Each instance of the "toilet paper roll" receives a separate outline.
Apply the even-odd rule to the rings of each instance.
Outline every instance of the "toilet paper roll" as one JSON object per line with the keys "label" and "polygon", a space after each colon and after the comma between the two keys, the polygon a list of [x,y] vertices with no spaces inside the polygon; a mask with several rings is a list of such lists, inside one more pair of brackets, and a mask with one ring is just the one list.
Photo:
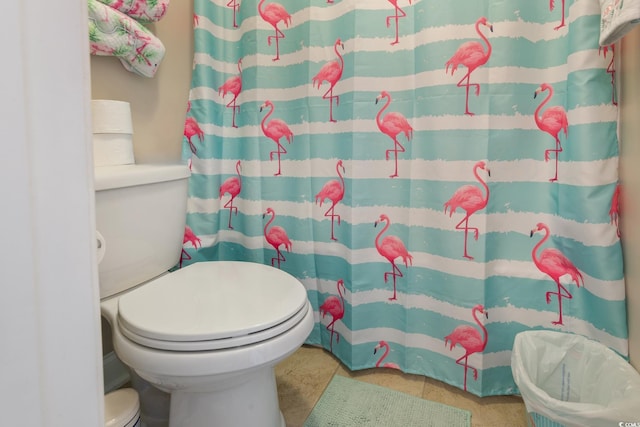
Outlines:
{"label": "toilet paper roll", "polygon": [[127,133],[118,134],[116,133],[98,133],[93,135],[93,144],[94,166],[107,166],[131,164],[135,163],[132,139],[132,135]]}
{"label": "toilet paper roll", "polygon": [[107,133],[128,134],[132,134],[133,130],[130,104],[124,101],[110,100],[92,100],[92,125],[93,133],[102,134]]}

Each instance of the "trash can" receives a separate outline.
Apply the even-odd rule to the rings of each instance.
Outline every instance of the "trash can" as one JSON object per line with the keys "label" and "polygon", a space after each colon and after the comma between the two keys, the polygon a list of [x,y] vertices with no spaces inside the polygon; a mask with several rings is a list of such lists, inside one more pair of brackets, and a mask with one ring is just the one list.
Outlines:
{"label": "trash can", "polygon": [[123,388],[109,393],[104,396],[105,416],[105,427],[139,427],[141,426],[138,394],[133,388]]}
{"label": "trash can", "polygon": [[630,364],[617,354],[602,344],[579,335],[553,331],[538,330],[518,333],[515,337],[511,360],[511,366],[514,380],[519,389],[529,415],[529,425],[539,427],[555,426],[578,427],[591,426],[596,427],[640,424],[640,375]]}

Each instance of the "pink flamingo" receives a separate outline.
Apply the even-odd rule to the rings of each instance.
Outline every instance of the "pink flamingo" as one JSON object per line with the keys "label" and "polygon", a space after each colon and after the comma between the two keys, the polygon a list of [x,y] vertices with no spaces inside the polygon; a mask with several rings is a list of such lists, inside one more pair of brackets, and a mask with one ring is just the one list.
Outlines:
{"label": "pink flamingo", "polygon": [[280,144],[279,140],[284,136],[289,144],[293,141],[293,134],[286,123],[279,119],[273,119],[268,122],[268,124],[265,124],[266,120],[271,116],[275,109],[274,104],[268,100],[260,107],[260,113],[265,108],[269,107],[270,111],[266,114],[261,123],[261,127],[264,135],[273,140],[277,145],[277,151],[270,151],[270,160],[273,161],[273,153],[277,154],[278,162],[278,171],[273,175],[277,176],[281,174],[281,154],[286,154],[287,152],[284,146]]}
{"label": "pink flamingo", "polygon": [[266,212],[263,214],[263,218],[270,213],[271,217],[264,227],[264,236],[268,243],[271,244],[276,251],[278,257],[273,257],[271,260],[271,265],[274,266],[274,261],[277,260],[278,264],[278,268],[280,268],[280,263],[286,261],[285,257],[281,252],[279,247],[284,244],[285,249],[290,252],[292,247],[292,243],[287,235],[285,229],[279,226],[272,226],[267,232],[267,229],[274,220],[276,215],[274,210],[271,208],[267,208]]}
{"label": "pink flamingo", "polygon": [[531,238],[535,232],[544,230],[545,234],[543,238],[536,244],[532,251],[532,257],[535,264],[538,269],[549,276],[557,285],[557,292],[546,292],[546,303],[550,304],[550,295],[557,295],[559,308],[559,317],[558,321],[553,321],[552,324],[557,325],[563,325],[562,312],[562,297],[572,299],[572,295],[568,291],[560,282],[560,278],[568,273],[579,288],[580,282],[584,283],[582,275],[570,260],[561,252],[554,248],[548,248],[543,250],[538,258],[536,253],[539,248],[549,237],[550,231],[547,225],[543,223],[538,223],[536,228],[532,229],[530,233]]}
{"label": "pink flamingo", "polygon": [[[398,0],[387,0],[394,6],[395,10],[395,15],[391,15],[386,17],[386,27],[389,28],[390,26],[390,19],[393,18],[395,19],[396,28],[395,31],[395,40],[390,44],[393,45],[399,43],[399,18],[407,16],[405,12],[398,6]],[[412,5],[412,0],[409,0],[409,5]]]}
{"label": "pink flamingo", "polygon": [[344,317],[344,306],[345,308],[343,292],[346,292],[343,279],[339,279],[336,284],[337,289],[340,299],[334,295],[328,296],[320,307],[320,311],[323,319],[328,312],[332,317],[332,321],[325,327],[330,333],[330,350],[332,353],[332,343],[334,332],[335,332],[337,338],[336,340],[338,344],[340,337],[338,333],[334,331],[334,323]]}
{"label": "pink flamingo", "polygon": [[[189,226],[185,226],[185,231],[183,239],[183,245],[187,243],[187,242],[191,243],[193,247],[197,250],[201,245],[201,240],[194,234],[192,230]],[[183,247],[181,257],[179,264],[179,268],[181,268],[184,260],[191,260],[192,258],[187,252]]]}
{"label": "pink flamingo", "polygon": [[611,59],[607,67],[606,72],[611,75],[612,95],[612,104],[616,106],[619,104],[616,100],[615,75],[616,74],[615,63],[615,44],[610,44],[612,45],[601,47],[599,49],[599,55],[602,51],[604,57],[606,58],[609,48],[612,54]]}
{"label": "pink flamingo", "polygon": [[340,182],[336,180],[331,180],[325,183],[321,190],[316,194],[315,199],[316,203],[321,207],[324,200],[328,198],[332,203],[331,207],[325,212],[324,217],[331,217],[331,239],[335,241],[336,239],[334,235],[334,218],[337,217],[339,226],[341,219],[340,215],[334,213],[335,205],[342,200],[344,196],[344,179],[340,171],[341,167],[343,174],[345,171],[342,160],[338,160],[336,166],[336,170],[340,180]]}
{"label": "pink flamingo", "polygon": [[[477,41],[469,41],[464,43],[459,47],[451,58],[446,63],[446,73],[451,65],[451,75],[453,75],[457,69],[457,67],[461,64],[467,67],[467,72],[457,84],[457,87],[465,87],[466,91],[465,114],[473,116],[475,114],[470,112],[468,107],[469,97],[469,87],[474,85],[476,97],[480,95],[480,84],[470,83],[470,75],[475,69],[485,64],[490,57],[492,51],[492,47],[487,38],[480,30],[479,26],[483,25],[487,27],[493,32],[493,26],[487,22],[487,17],[480,17],[475,24],[475,29],[477,33],[487,45],[487,50],[485,54],[483,45]],[[462,83],[466,80],[466,84]]]}
{"label": "pink flamingo", "polygon": [[[560,25],[554,27],[554,30],[558,30],[560,28],[565,26],[565,0],[561,0],[562,4],[562,17]],[[555,6],[555,0],[549,0],[549,7],[550,11],[553,11]]]}
{"label": "pink flamingo", "polygon": [[235,212],[236,216],[238,211],[237,207],[233,206],[233,201],[238,195],[241,191],[242,185],[240,172],[241,166],[240,160],[238,160],[235,167],[238,177],[230,177],[225,180],[219,189],[219,196],[221,200],[225,193],[229,193],[231,196],[230,200],[222,207],[229,209],[229,213],[228,228],[233,229],[231,224],[231,220],[232,212],[236,211]]}
{"label": "pink flamingo", "polygon": [[236,102],[239,95],[242,89],[242,59],[238,59],[237,68],[239,72],[239,75],[233,76],[227,79],[223,85],[218,88],[219,95],[224,98],[227,94],[227,93],[231,93],[233,96],[232,100],[226,105],[227,108],[231,108],[233,112],[232,121],[232,127],[237,128],[235,120],[236,116],[236,111],[239,111],[239,107]]}
{"label": "pink flamingo", "polygon": [[386,236],[380,244],[380,236],[390,227],[390,220],[387,215],[381,214],[378,220],[374,223],[374,227],[377,227],[378,223],[386,222],[385,226],[378,234],[375,239],[375,244],[377,251],[391,263],[393,271],[384,273],[384,282],[387,283],[389,275],[393,276],[393,286],[394,290],[393,295],[389,300],[397,300],[396,287],[396,276],[403,277],[402,273],[395,263],[396,258],[401,257],[404,263],[406,268],[408,268],[408,264],[412,264],[412,257],[408,252],[403,243],[397,236]]}
{"label": "pink flamingo", "polygon": [[237,0],[229,0],[229,2],[225,5],[228,7],[233,8],[233,27],[236,28],[238,27],[236,19],[236,15],[239,10],[240,4],[241,3]]}
{"label": "pink flamingo", "polygon": [[278,24],[281,20],[287,28],[291,22],[291,16],[281,4],[273,2],[265,6],[263,11],[262,7],[265,0],[260,0],[258,7],[258,11],[263,20],[270,24],[275,29],[275,36],[267,36],[268,45],[271,46],[271,40],[275,38],[276,46],[276,56],[272,61],[280,60],[279,51],[279,38],[285,38],[284,33],[278,29]]}
{"label": "pink flamingo", "polygon": [[[476,305],[472,310],[472,315],[475,321],[481,328],[484,337],[480,337],[480,332],[474,327],[467,325],[458,325],[450,334],[445,337],[445,348],[449,340],[450,342],[449,350],[452,350],[459,343],[465,350],[465,354],[455,362],[464,367],[464,390],[467,390],[467,370],[472,368],[474,380],[477,380],[478,373],[476,368],[468,365],[468,358],[471,354],[484,351],[486,347],[488,339],[488,335],[487,330],[483,324],[478,320],[477,315],[478,312],[485,315],[488,319],[488,314],[485,310],[483,305]],[[464,362],[462,363],[463,358]]]}
{"label": "pink flamingo", "polygon": [[385,341],[383,340],[378,343],[374,349],[374,354],[376,354],[378,349],[385,348],[384,354],[380,357],[375,366],[378,367],[400,369],[400,368],[397,364],[388,362],[383,364],[382,363],[387,356],[390,351],[390,345]]}
{"label": "pink flamingo", "polygon": [[468,230],[474,230],[474,239],[478,240],[479,230],[475,227],[469,227],[468,222],[471,215],[477,211],[486,207],[489,197],[490,192],[487,184],[478,174],[478,169],[484,169],[490,177],[490,171],[486,166],[485,161],[478,161],[473,168],[473,173],[475,177],[480,183],[486,191],[486,196],[483,197],[482,191],[477,186],[471,185],[465,185],[456,190],[452,197],[444,204],[445,215],[450,207],[450,218],[459,206],[466,211],[466,215],[454,228],[458,230],[464,230],[464,257],[470,259],[474,258],[468,254],[467,250]]}
{"label": "pink flamingo", "polygon": [[185,122],[184,135],[187,139],[191,150],[193,154],[196,154],[197,150],[191,139],[196,134],[201,143],[204,138],[204,133],[200,127],[197,121],[192,117],[188,117]]}
{"label": "pink flamingo", "polygon": [[611,206],[609,211],[609,215],[611,220],[611,224],[616,226],[617,235],[620,239],[621,235],[619,225],[619,219],[621,207],[621,186],[618,182],[614,191],[611,202]]}
{"label": "pink flamingo", "polygon": [[540,116],[539,113],[543,106],[550,100],[554,93],[551,85],[544,83],[534,92],[534,100],[540,92],[548,90],[548,95],[539,105],[536,109],[534,115],[536,124],[540,130],[549,134],[555,138],[556,145],[555,149],[549,149],[545,150],[545,162],[549,162],[549,152],[555,152],[555,177],[548,179],[551,181],[557,181],[558,177],[558,161],[559,153],[563,151],[558,135],[561,130],[564,132],[565,137],[567,137],[568,131],[568,122],[566,113],[563,107],[559,106],[548,107]]}
{"label": "pink flamingo", "polygon": [[312,81],[314,88],[317,83],[318,90],[323,82],[327,81],[330,85],[328,90],[323,94],[322,99],[330,99],[330,122],[337,122],[333,118],[332,112],[333,100],[335,98],[337,107],[339,104],[339,95],[334,96],[333,91],[334,87],[340,79],[342,75],[344,67],[344,60],[338,49],[339,45],[344,51],[344,46],[339,37],[334,44],[334,51],[338,57],[338,60],[328,62],[323,65],[317,74],[313,77]]}
{"label": "pink flamingo", "polygon": [[394,142],[394,148],[392,149],[386,150],[386,160],[389,160],[389,153],[393,150],[395,158],[395,173],[389,176],[393,178],[398,176],[398,151],[405,152],[405,148],[400,144],[397,138],[398,134],[403,133],[407,139],[407,141],[411,141],[413,134],[413,129],[407,120],[402,114],[395,112],[387,113],[382,119],[381,117],[382,113],[387,109],[391,102],[391,97],[389,93],[383,90],[380,95],[376,98],[376,105],[382,98],[387,98],[385,105],[377,112],[376,121],[379,130],[389,136]]}

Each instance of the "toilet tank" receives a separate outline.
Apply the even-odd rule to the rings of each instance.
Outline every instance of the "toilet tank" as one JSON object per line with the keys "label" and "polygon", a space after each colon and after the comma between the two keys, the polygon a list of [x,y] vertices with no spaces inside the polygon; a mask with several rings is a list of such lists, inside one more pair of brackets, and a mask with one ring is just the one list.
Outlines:
{"label": "toilet tank", "polygon": [[187,184],[190,172],[186,165],[151,165],[135,164],[133,165],[103,166],[95,168],[95,188],[96,226],[98,238],[98,255],[103,258],[98,263],[100,295],[101,300],[128,289],[162,274],[178,263],[181,255],[186,218]]}

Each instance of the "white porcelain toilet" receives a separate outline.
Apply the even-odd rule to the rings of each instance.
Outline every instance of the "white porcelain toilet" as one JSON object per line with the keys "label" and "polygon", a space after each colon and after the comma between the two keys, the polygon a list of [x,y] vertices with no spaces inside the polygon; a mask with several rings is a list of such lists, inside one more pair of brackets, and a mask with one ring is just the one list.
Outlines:
{"label": "white porcelain toilet", "polygon": [[273,367],[301,346],[313,328],[313,312],[303,285],[291,275],[271,266],[241,261],[199,262],[167,274],[179,262],[185,226],[188,168],[182,165],[125,165],[95,168],[96,224],[98,235],[99,275],[102,313],[111,326],[115,351],[119,358],[141,377],[160,389],[170,393],[170,427],[201,427],[286,426],[279,407]]}

